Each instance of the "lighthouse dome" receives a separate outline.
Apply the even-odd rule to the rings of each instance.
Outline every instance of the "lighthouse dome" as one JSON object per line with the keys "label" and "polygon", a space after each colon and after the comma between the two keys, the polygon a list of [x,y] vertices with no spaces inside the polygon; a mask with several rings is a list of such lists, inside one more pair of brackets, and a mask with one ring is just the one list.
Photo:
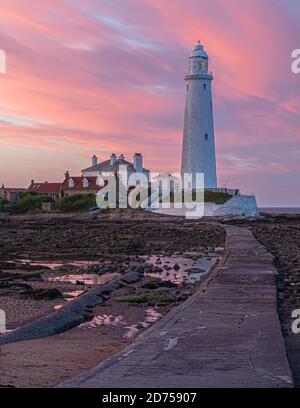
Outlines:
{"label": "lighthouse dome", "polygon": [[194,49],[191,54],[190,57],[197,57],[208,58],[208,56],[205,50],[204,49],[203,45],[198,41],[199,42],[195,45]]}

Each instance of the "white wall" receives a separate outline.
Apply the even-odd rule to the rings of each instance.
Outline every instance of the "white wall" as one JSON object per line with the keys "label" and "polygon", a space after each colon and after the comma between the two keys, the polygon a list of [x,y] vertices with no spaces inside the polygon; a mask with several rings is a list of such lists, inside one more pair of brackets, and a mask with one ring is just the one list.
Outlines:
{"label": "white wall", "polygon": [[256,199],[254,195],[238,195],[240,196],[235,196],[230,199],[224,204],[219,206],[215,211],[214,215],[217,216],[231,215],[238,216],[259,217],[259,212],[257,206]]}
{"label": "white wall", "polygon": [[[259,215],[255,196],[240,195],[233,197],[223,204],[205,203],[204,210],[204,216],[210,217],[223,216],[237,216],[258,217]],[[186,209],[159,209],[153,211],[156,212],[168,215],[184,216]]]}

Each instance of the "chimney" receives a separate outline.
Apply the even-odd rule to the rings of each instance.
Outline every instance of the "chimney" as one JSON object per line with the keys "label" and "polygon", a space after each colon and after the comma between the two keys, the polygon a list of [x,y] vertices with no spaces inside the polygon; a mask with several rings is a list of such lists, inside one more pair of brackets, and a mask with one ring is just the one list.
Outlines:
{"label": "chimney", "polygon": [[67,170],[64,175],[65,175],[65,179],[69,179],[70,175],[68,170]]}
{"label": "chimney", "polygon": [[117,154],[113,153],[111,155],[111,160],[110,161],[111,165],[114,165],[116,160],[116,155]]}
{"label": "chimney", "polygon": [[125,158],[124,154],[121,154],[119,157],[119,159],[125,160]]}
{"label": "chimney", "polygon": [[97,164],[97,162],[98,160],[96,155],[93,155],[92,160],[92,166],[96,166]]}
{"label": "chimney", "polygon": [[34,180],[32,178],[31,183],[32,186],[34,184]]}
{"label": "chimney", "polygon": [[134,158],[134,167],[136,171],[136,172],[140,172],[140,174],[143,170],[143,156],[139,153],[135,153]]}
{"label": "chimney", "polygon": [[46,184],[49,182],[47,181],[43,182]]}

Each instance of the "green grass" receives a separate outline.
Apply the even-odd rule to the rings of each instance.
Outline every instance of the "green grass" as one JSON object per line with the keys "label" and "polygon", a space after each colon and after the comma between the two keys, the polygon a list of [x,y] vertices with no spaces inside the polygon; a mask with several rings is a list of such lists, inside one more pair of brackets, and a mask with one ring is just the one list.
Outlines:
{"label": "green grass", "polygon": [[58,206],[57,208],[59,212],[65,212],[63,213],[74,212],[86,211],[90,208],[96,207],[96,195],[92,193],[90,194],[78,194],[65,197],[59,201]]}
{"label": "green grass", "polygon": [[142,295],[134,296],[128,296],[117,298],[115,299],[120,302],[125,302],[131,304],[146,304],[149,306],[165,306],[169,304],[174,302],[174,298],[173,297],[168,295],[168,294],[157,293],[153,292],[155,293],[140,294]]}
{"label": "green grass", "polygon": [[20,213],[24,213],[31,212],[37,210],[42,210],[42,202],[53,202],[53,199],[51,198],[47,195],[35,195],[30,193],[26,193],[21,196],[21,197],[19,201],[17,202],[16,207],[16,211]]}
{"label": "green grass", "polygon": [[232,197],[230,194],[226,193],[219,192],[205,191],[204,196],[204,201],[208,203],[224,204],[227,201]]}
{"label": "green grass", "polygon": [[[204,194],[204,202],[209,203],[223,204],[224,203],[229,200],[232,196],[230,194],[226,193],[209,191],[205,191]],[[197,200],[196,199],[196,193],[197,192],[193,191],[192,196],[193,201]],[[174,196],[175,195],[171,194],[171,203],[174,202]],[[176,198],[181,200],[181,196],[180,196]]]}

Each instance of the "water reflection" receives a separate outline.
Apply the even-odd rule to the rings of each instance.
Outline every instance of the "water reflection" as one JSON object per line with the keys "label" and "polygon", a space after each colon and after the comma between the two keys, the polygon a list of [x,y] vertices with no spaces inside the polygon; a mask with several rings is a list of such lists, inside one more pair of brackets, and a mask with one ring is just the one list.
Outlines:
{"label": "water reflection", "polygon": [[105,315],[100,315],[96,316],[90,321],[83,323],[78,327],[82,328],[86,328],[91,329],[96,328],[99,326],[105,325],[118,326],[126,325],[126,323],[121,315],[118,316],[108,315],[103,314]]}
{"label": "water reflection", "polygon": [[147,264],[152,266],[153,270],[145,273],[146,276],[157,277],[165,281],[170,281],[177,284],[180,284],[184,282],[192,284],[200,280],[205,274],[209,272],[216,262],[218,258],[217,256],[211,257],[203,257],[198,253],[192,252],[194,253],[186,253],[186,257],[182,256],[171,256],[169,257],[153,255],[145,258]]}
{"label": "water reflection", "polygon": [[90,285],[99,284],[105,284],[116,278],[120,277],[122,275],[121,274],[114,272],[116,273],[107,273],[103,275],[91,274],[86,273],[80,274],[69,274],[57,276],[50,275],[46,276],[45,277],[46,280],[54,282],[68,282],[79,285],[82,284]]}
{"label": "water reflection", "polygon": [[[26,264],[34,266],[39,266],[48,268],[53,269],[57,269],[66,266],[78,267],[82,267],[99,264],[98,263],[100,262],[94,261],[73,261],[69,262],[41,261],[36,261],[27,259],[23,259],[19,261],[22,264]],[[13,261],[9,261],[7,262],[11,262]]]}
{"label": "water reflection", "polygon": [[[63,292],[63,294],[65,297],[66,301],[70,301],[76,298],[81,295],[81,294],[85,292],[85,290],[78,290],[74,291],[71,291]],[[56,305],[55,304],[54,309],[55,311],[59,310],[63,305],[63,303],[61,303]]]}
{"label": "water reflection", "polygon": [[156,309],[152,308],[149,308],[145,310],[146,315],[145,319],[137,324],[126,326],[126,331],[123,336],[125,338],[131,338],[137,335],[139,331],[139,329],[143,328],[144,329],[148,328],[151,324],[157,321],[162,315]]}
{"label": "water reflection", "polygon": [[125,331],[122,337],[125,338],[131,338],[137,335],[141,329],[147,328],[153,323],[157,321],[162,315],[156,309],[152,308],[147,308],[145,311],[145,315],[144,319],[136,324],[128,325],[123,315],[116,315],[118,316],[104,314],[96,316],[91,320],[80,325],[78,327],[82,329],[95,329],[100,326],[106,326],[123,327]]}

